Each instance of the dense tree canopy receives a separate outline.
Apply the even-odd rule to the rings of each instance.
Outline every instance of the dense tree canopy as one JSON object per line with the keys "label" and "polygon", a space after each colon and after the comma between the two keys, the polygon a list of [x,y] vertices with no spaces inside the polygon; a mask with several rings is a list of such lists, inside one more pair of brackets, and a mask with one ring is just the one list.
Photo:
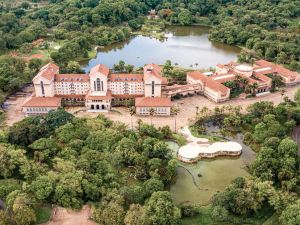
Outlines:
{"label": "dense tree canopy", "polygon": [[[201,123],[205,122],[205,118],[217,122],[224,132],[231,133],[241,132],[244,133],[244,142],[249,145],[257,152],[255,160],[249,166],[249,170],[250,176],[246,178],[237,178],[222,192],[216,194],[213,198],[213,206],[212,215],[215,215],[217,221],[228,221],[232,222],[230,215],[251,216],[267,209],[275,211],[280,218],[281,224],[297,224],[297,219],[299,215],[297,211],[299,195],[299,189],[300,179],[299,166],[298,145],[289,137],[296,124],[299,124],[298,97],[298,92],[295,96],[296,103],[286,97],[280,105],[275,106],[270,102],[258,102],[249,106],[246,113],[242,114],[235,112],[225,112],[221,109],[213,112],[213,115],[208,116],[201,111]],[[220,115],[219,111],[223,111]]]}
{"label": "dense tree canopy", "polygon": [[[164,190],[174,176],[177,166],[177,162],[171,158],[170,150],[166,144],[164,133],[150,125],[140,124],[137,131],[130,130],[123,124],[113,122],[101,116],[95,119],[85,119],[75,118],[64,110],[60,109],[43,116],[28,117],[12,126],[8,131],[8,143],[0,143],[0,197],[5,201],[7,208],[11,210],[12,214],[6,215],[21,225],[32,224],[36,219],[35,209],[38,205],[44,203],[54,203],[64,207],[79,209],[85,202],[92,202],[97,203],[93,210],[93,219],[102,224],[126,224],[137,223],[146,219],[146,210],[143,206],[151,196]],[[173,203],[169,195],[165,200],[166,207]],[[143,216],[137,219],[135,212]],[[180,213],[176,213],[176,218],[180,218]],[[14,178],[17,182],[8,182]],[[5,215],[1,215],[5,221]]]}
{"label": "dense tree canopy", "polygon": [[160,17],[171,24],[189,25],[195,23],[201,23],[205,17],[208,24],[212,26],[210,33],[210,39],[245,47],[249,50],[243,50],[239,57],[241,61],[251,61],[253,57],[258,58],[264,58],[282,64],[288,65],[291,69],[300,70],[299,35],[299,28],[300,2],[284,0],[275,1],[267,0],[258,0],[250,1],[240,0],[236,1],[230,0],[192,0],[188,1],[178,0],[174,1],[160,0],[145,0],[141,1],[133,0],[100,1],[96,0],[78,0],[63,1],[49,0],[48,6],[33,8],[30,4],[26,6],[22,4],[14,8],[4,7],[0,8],[0,52],[4,52],[10,49],[18,49],[22,52],[30,52],[32,46],[27,44],[39,38],[48,38],[52,40],[66,40],[58,51],[51,52],[51,58],[57,63],[66,68],[69,61],[87,58],[91,46],[98,45],[102,46],[128,39],[132,30],[140,29],[145,21],[145,15],[152,9],[156,9]]}

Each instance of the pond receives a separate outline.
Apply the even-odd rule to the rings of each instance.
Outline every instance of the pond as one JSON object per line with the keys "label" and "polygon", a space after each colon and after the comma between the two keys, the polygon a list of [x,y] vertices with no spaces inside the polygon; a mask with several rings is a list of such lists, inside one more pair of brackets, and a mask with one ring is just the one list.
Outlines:
{"label": "pond", "polygon": [[[177,178],[174,184],[171,185],[170,192],[173,198],[174,202],[178,204],[187,202],[192,203],[198,203],[202,205],[208,204],[212,196],[218,191],[224,190],[234,178],[241,176],[248,176],[248,173],[245,168],[255,157],[255,153],[247,146],[242,143],[242,136],[240,134],[230,140],[239,142],[243,148],[241,156],[232,158],[226,157],[217,158],[212,160],[201,160],[194,164],[188,164],[180,162],[177,171]],[[172,149],[174,157],[176,157],[176,153],[180,147],[174,143],[169,143],[169,147]],[[201,177],[197,176],[201,173]]]}
{"label": "pond", "polygon": [[240,48],[216,42],[210,41],[208,37],[209,28],[202,26],[171,26],[166,29],[166,40],[162,41],[152,38],[139,35],[140,36],[135,36],[126,41],[110,45],[98,51],[96,58],[82,64],[82,68],[87,72],[94,66],[97,64],[104,64],[111,68],[115,64],[122,60],[137,67],[143,66],[148,63],[164,64],[166,60],[170,60],[175,63],[184,68],[206,68],[213,67],[219,63],[227,63],[230,61],[237,59],[237,55],[240,51]]}

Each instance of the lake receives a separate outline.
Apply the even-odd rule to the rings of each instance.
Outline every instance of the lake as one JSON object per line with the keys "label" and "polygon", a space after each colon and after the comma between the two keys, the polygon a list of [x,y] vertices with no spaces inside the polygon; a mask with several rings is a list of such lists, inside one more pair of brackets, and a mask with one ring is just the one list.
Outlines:
{"label": "lake", "polygon": [[206,68],[213,67],[219,63],[225,63],[237,59],[237,55],[240,51],[240,48],[216,42],[210,41],[208,37],[209,28],[202,26],[171,26],[166,29],[166,39],[162,41],[156,39],[143,36],[135,36],[124,42],[121,42],[105,47],[98,52],[96,58],[92,59],[88,62],[82,65],[86,73],[89,69],[97,64],[104,64],[111,68],[117,63],[122,60],[137,67],[141,67],[148,63],[164,64],[166,60],[170,60],[175,63],[184,68]]}

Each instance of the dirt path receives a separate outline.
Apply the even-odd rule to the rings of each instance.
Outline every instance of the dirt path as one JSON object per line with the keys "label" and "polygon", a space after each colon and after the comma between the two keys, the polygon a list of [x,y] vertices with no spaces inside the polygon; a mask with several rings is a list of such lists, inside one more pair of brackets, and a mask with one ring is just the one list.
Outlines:
{"label": "dirt path", "polygon": [[41,225],[99,225],[99,224],[90,220],[89,219],[91,214],[91,210],[89,206],[85,205],[80,211],[73,211],[65,209],[66,208],[58,207],[54,208],[52,212],[52,217],[50,221]]}
{"label": "dirt path", "polygon": [[25,101],[28,98],[32,95],[33,89],[32,85],[28,86],[27,86],[22,90],[18,92],[11,96],[6,100],[4,105],[6,113],[6,125],[10,126],[16,122],[17,122],[23,119],[24,118],[24,114],[22,112],[22,105]]}

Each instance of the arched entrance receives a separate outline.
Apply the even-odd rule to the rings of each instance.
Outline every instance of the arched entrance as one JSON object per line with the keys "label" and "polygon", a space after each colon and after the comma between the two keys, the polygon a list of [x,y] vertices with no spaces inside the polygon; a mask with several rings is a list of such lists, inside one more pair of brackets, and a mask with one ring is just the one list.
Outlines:
{"label": "arched entrance", "polygon": [[103,104],[101,108],[102,108],[103,111],[105,108],[105,106]]}
{"label": "arched entrance", "polygon": [[94,110],[94,105],[91,105],[91,109]]}
{"label": "arched entrance", "polygon": [[97,106],[96,104],[96,109],[99,110],[100,109],[98,104]]}

